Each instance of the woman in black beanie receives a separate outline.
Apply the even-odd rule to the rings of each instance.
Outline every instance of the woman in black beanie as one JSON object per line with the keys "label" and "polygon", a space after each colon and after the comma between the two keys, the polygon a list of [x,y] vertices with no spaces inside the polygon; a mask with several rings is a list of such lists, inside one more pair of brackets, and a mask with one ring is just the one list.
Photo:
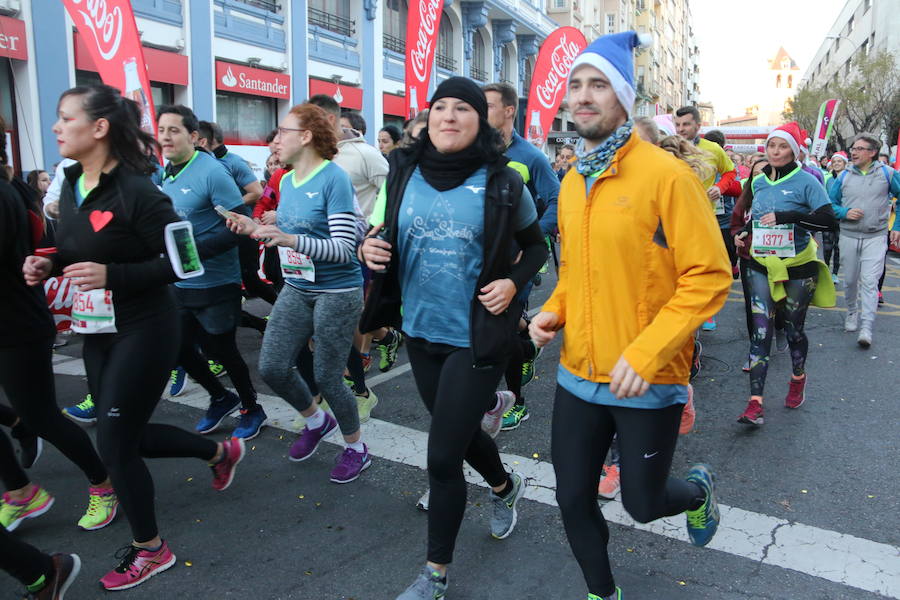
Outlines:
{"label": "woman in black beanie", "polygon": [[[397,600],[442,599],[447,587],[446,573],[465,508],[467,488],[462,463],[466,460],[491,486],[491,534],[499,540],[508,537],[517,522],[516,503],[525,493],[525,481],[518,473],[506,473],[493,438],[511,401],[495,391],[504,371],[507,354],[522,308],[515,305],[514,295],[537,272],[547,255],[533,202],[518,173],[507,167],[501,137],[487,122],[487,102],[481,89],[471,80],[456,76],[441,83],[431,98],[427,129],[412,146],[391,153],[389,175],[372,215],[373,232],[360,247],[360,256],[375,274],[359,330],[370,331],[387,325],[402,329],[408,342],[408,351],[417,388],[431,416],[427,457],[431,497],[428,518],[428,560],[421,574]],[[513,240],[523,249],[522,258],[513,265]]]}

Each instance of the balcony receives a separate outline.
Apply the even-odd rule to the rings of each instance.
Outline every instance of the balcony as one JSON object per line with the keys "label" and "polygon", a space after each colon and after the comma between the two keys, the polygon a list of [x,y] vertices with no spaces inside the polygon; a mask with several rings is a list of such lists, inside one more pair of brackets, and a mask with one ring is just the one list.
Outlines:
{"label": "balcony", "polygon": [[470,72],[471,78],[477,81],[485,82],[489,80],[485,69],[471,65],[470,68]]}
{"label": "balcony", "polygon": [[274,13],[280,12],[282,6],[275,0],[236,0],[248,5],[256,7]]}
{"label": "balcony", "polygon": [[308,20],[309,24],[348,37],[352,37],[355,33],[355,20],[345,17],[332,14],[310,7],[308,10]]}
{"label": "balcony", "polygon": [[182,4],[180,0],[132,0],[132,7],[135,15],[152,20],[168,24],[181,26],[183,24],[182,9]]}
{"label": "balcony", "polygon": [[384,49],[401,54],[405,54],[405,40],[385,33],[383,36],[383,45]]}
{"label": "balcony", "polygon": [[260,7],[261,2],[249,2],[233,0],[214,0],[214,30],[217,37],[280,51],[284,51],[286,47],[284,25],[284,17],[268,9]]}
{"label": "balcony", "polygon": [[[440,68],[444,69],[448,71],[455,72],[457,67],[456,66],[456,61],[454,58],[440,54],[436,54],[435,57],[436,65]],[[475,68],[473,66],[473,77]]]}

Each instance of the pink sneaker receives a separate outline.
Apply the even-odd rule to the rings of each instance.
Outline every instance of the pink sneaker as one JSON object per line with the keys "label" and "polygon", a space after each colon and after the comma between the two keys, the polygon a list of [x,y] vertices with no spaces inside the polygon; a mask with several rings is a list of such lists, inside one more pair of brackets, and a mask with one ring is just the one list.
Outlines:
{"label": "pink sneaker", "polygon": [[243,438],[231,438],[223,442],[224,455],[223,459],[218,463],[210,465],[213,475],[212,487],[218,491],[223,491],[229,487],[233,479],[237,464],[242,460],[245,454],[245,447]]}
{"label": "pink sneaker", "polygon": [[799,380],[792,377],[789,386],[789,391],[785,399],[785,407],[793,409],[799,408],[805,401],[805,386],[809,376],[805,376]]}
{"label": "pink sneaker", "polygon": [[497,391],[495,408],[485,413],[481,422],[481,429],[492,438],[496,438],[502,426],[503,420],[503,416],[513,405],[516,399],[515,394],[509,391]]}
{"label": "pink sneaker", "polygon": [[606,499],[613,500],[620,491],[620,473],[618,465],[609,465],[604,467],[604,475],[599,482],[598,491],[598,495]]}
{"label": "pink sneaker", "polygon": [[173,566],[176,561],[176,557],[170,550],[167,544],[164,540],[161,546],[157,551],[150,551],[130,545],[123,548],[115,556],[122,559],[121,563],[100,580],[101,585],[107,590],[111,591],[128,589],[141,584],[151,577]]}

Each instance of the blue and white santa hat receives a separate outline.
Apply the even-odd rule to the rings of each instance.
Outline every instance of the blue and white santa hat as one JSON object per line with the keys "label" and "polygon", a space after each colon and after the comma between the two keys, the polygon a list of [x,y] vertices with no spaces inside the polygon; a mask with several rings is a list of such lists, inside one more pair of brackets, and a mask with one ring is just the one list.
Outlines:
{"label": "blue and white santa hat", "polygon": [[601,71],[609,80],[619,101],[630,117],[632,112],[636,94],[634,79],[633,52],[636,47],[649,47],[652,43],[653,39],[651,34],[645,33],[639,34],[634,31],[629,31],[601,36],[585,48],[576,58],[571,68],[569,78],[581,65],[590,65]]}

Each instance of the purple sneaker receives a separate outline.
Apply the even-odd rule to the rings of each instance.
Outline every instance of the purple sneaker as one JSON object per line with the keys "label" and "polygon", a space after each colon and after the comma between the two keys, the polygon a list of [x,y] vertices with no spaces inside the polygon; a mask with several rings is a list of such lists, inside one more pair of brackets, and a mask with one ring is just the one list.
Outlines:
{"label": "purple sneaker", "polygon": [[319,428],[315,430],[310,430],[308,425],[304,427],[296,441],[291,446],[289,452],[289,457],[291,461],[299,462],[307,459],[314,454],[322,440],[338,427],[337,421],[331,414],[326,412],[326,419],[324,424]]}
{"label": "purple sneaker", "polygon": [[349,447],[345,448],[335,468],[332,470],[330,480],[335,483],[343,484],[351,482],[357,479],[363,471],[371,465],[371,461],[367,446],[363,444],[364,448],[364,452],[358,452]]}

